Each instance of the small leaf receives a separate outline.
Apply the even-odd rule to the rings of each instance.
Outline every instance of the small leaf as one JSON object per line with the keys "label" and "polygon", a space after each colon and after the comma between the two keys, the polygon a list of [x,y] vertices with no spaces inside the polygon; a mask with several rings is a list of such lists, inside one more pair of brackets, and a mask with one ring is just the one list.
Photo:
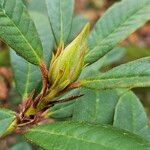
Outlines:
{"label": "small leaf", "polygon": [[19,56],[15,54],[16,53],[11,50],[10,52],[11,56],[11,62],[13,70],[17,90],[22,97],[24,99],[28,97],[31,92],[33,92],[33,90],[35,90],[38,85],[39,84],[41,80],[41,76],[39,68],[37,66],[33,65],[25,60]]}
{"label": "small leaf", "polygon": [[117,129],[110,126],[94,125],[87,124],[83,123],[67,122],[62,122],[53,124],[50,125],[46,125],[40,126],[33,128],[25,135],[27,139],[46,150],[52,149],[53,150],[57,149],[68,150],[132,150],[148,150],[150,149],[150,145],[147,145],[147,142],[137,136],[127,132],[120,130]]}
{"label": "small leaf", "polygon": [[91,89],[103,90],[104,89],[123,88],[129,88],[129,89],[137,87],[149,87],[150,85],[150,57],[146,57],[141,59],[140,59],[124,64],[114,68],[109,71],[98,76],[97,77],[81,81],[81,86]]}
{"label": "small leaf", "polygon": [[22,143],[17,144],[11,147],[10,150],[32,150],[31,146],[27,143],[26,142],[22,142]]}
{"label": "small leaf", "polygon": [[140,27],[150,19],[150,1],[148,0],[124,0],[120,2],[113,5],[103,16],[96,24],[94,29],[92,33],[89,38],[89,48],[90,50],[85,59],[85,62],[90,64],[96,61],[100,58],[102,57],[110,51],[118,44],[125,39],[132,33]]}
{"label": "small leaf", "polygon": [[74,105],[73,120],[78,121],[85,121],[91,123],[112,124],[113,123],[114,113],[116,105],[120,97],[125,91],[126,90],[109,90],[98,92],[100,91],[96,91],[84,89],[80,92],[85,95],[83,96],[77,100],[76,101]]}
{"label": "small leaf", "polygon": [[[131,92],[127,92],[129,93],[124,94],[119,100],[115,110],[114,121],[113,125],[118,128],[126,130],[136,134],[146,139],[147,139],[148,123],[148,119],[145,112],[143,107],[139,100],[136,96],[136,95]],[[148,140],[149,142],[150,140],[150,139]],[[148,133],[150,134],[150,132]],[[150,135],[148,136],[150,137]]]}
{"label": "small leaf", "polygon": [[46,0],[47,8],[49,16],[49,18],[51,26],[56,43],[57,47],[58,46],[62,44],[66,43],[67,40],[69,36],[71,29],[73,15],[74,7],[74,0]]}
{"label": "small leaf", "polygon": [[0,137],[5,136],[3,135],[7,134],[13,130],[14,126],[13,122],[14,122],[16,117],[14,112],[10,110],[6,109],[0,109]]}
{"label": "small leaf", "polygon": [[28,61],[36,65],[38,65],[41,63],[43,55],[42,52],[42,47],[41,42],[38,36],[35,26],[33,22],[29,16],[25,7],[21,0],[0,0],[0,38],[5,42],[13,49],[17,52],[17,54],[21,56]]}

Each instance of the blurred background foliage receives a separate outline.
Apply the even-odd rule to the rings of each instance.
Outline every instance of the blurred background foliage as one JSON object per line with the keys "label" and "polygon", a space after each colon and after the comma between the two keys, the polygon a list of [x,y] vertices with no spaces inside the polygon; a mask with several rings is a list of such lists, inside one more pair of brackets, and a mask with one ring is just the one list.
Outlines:
{"label": "blurred background foliage", "polygon": [[[13,76],[12,74],[10,62],[9,51],[8,47],[1,40],[0,42],[0,107],[10,107],[15,109],[15,108],[19,103],[21,99],[15,88],[15,84],[13,80]],[[112,64],[102,68],[103,71],[108,70],[117,65],[143,57],[150,56],[150,22],[149,21],[148,23],[134,33],[127,39],[122,43],[121,42],[120,46],[125,48],[124,58],[121,55],[121,59],[118,59]],[[76,15],[81,14],[86,18],[94,25],[97,20],[102,16],[106,9],[119,0],[74,0],[76,1],[75,6],[75,11]],[[150,121],[150,88],[137,88],[139,89],[134,89],[134,91],[141,100],[144,106]],[[0,150],[3,149],[3,150],[7,149],[7,145],[10,145],[11,149],[12,150],[21,150],[19,149],[26,150],[30,150],[29,144],[22,142],[21,138],[20,140],[20,144],[19,144],[15,147],[11,147],[11,145],[17,141],[19,140],[10,137],[10,139],[6,141],[1,141],[0,144],[1,145]],[[24,0],[25,4],[28,4],[25,2],[29,2],[33,0]],[[37,8],[40,12],[41,7],[39,4]]]}

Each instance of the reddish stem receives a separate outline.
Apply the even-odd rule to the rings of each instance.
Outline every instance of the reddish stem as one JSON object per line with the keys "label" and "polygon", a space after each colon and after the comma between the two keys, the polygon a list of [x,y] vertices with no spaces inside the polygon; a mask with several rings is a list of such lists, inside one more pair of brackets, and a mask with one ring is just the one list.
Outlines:
{"label": "reddish stem", "polygon": [[42,75],[42,81],[43,85],[42,92],[42,98],[46,93],[48,85],[48,71],[44,62],[42,62],[40,68]]}
{"label": "reddish stem", "polygon": [[40,65],[40,67],[42,78],[42,90],[40,94],[35,98],[34,107],[36,107],[39,102],[45,95],[47,91],[48,85],[48,71],[46,66],[44,62],[43,61]]}

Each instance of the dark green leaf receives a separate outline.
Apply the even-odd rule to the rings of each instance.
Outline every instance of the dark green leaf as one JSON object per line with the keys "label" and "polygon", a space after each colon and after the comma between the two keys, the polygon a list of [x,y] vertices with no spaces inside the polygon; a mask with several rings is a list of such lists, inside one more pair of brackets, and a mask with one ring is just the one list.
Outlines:
{"label": "dark green leaf", "polygon": [[149,87],[150,85],[150,57],[146,57],[141,59],[140,59],[124,64],[114,68],[107,72],[96,77],[89,79],[81,81],[81,86],[91,89],[96,89],[100,90],[105,89],[122,88],[126,88],[145,87]]}
{"label": "dark green leaf", "polygon": [[40,126],[33,128],[25,135],[27,139],[41,147],[45,149],[46,150],[54,150],[58,149],[65,150],[149,150],[150,146],[143,140],[137,136],[131,134],[127,132],[119,130],[115,128],[108,126],[96,125],[92,125],[83,123],[65,122],[61,122],[59,123],[52,124],[50,125],[46,125]]}
{"label": "dark green leaf", "polygon": [[[138,135],[146,139],[147,139],[148,124],[148,120],[146,114],[142,105],[137,97],[132,92],[128,92],[122,96],[119,100],[115,110],[114,121],[113,125],[118,128],[120,128],[129,131]],[[149,133],[149,138],[150,136],[150,131]],[[149,140],[150,142],[150,139]]]}
{"label": "dark green leaf", "polygon": [[90,50],[85,59],[86,64],[87,63],[93,63],[113,49],[115,46],[126,38],[132,33],[140,27],[150,19],[150,1],[148,0],[124,0],[120,2],[113,5],[103,16],[97,23],[92,33],[89,38],[89,46]]}
{"label": "dark green leaf", "polygon": [[74,0],[46,0],[47,6],[49,17],[49,19],[53,33],[54,37],[56,41],[57,46],[59,46],[61,44],[66,43],[67,39],[68,39],[71,29],[73,15],[74,5]]}
{"label": "dark green leaf", "polygon": [[34,64],[39,65],[41,62],[43,56],[42,51],[42,47],[41,42],[38,36],[35,26],[33,22],[29,16],[25,7],[21,0],[0,0],[0,38],[16,51],[17,53],[28,61]]}

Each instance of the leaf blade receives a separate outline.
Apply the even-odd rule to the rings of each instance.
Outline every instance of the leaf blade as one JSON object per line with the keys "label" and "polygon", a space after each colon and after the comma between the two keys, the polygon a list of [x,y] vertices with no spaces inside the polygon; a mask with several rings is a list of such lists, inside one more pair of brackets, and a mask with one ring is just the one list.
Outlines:
{"label": "leaf blade", "polygon": [[[118,130],[108,126],[94,125],[87,124],[83,123],[69,122],[60,122],[62,123],[57,123],[45,126],[40,126],[32,129],[24,136],[36,144],[47,150],[49,150],[49,146],[52,149],[61,149],[65,150],[69,149],[76,150],[91,149],[95,150],[99,149],[108,150],[122,150],[131,149],[131,146],[133,150],[148,150],[150,147],[140,138],[136,137],[136,136],[129,133]],[[52,142],[47,142],[50,140]]]}
{"label": "leaf blade", "polygon": [[93,31],[89,38],[89,44],[90,50],[85,59],[85,62],[90,64],[96,61],[103,56],[113,49],[114,47],[126,38],[132,33],[140,27],[150,19],[150,1],[148,0],[125,0],[118,3],[111,7],[97,23],[94,30]]}
{"label": "leaf blade", "polygon": [[0,35],[1,39],[5,42],[17,52],[17,53],[28,61],[36,65],[38,65],[41,63],[43,55],[42,52],[42,47],[41,42],[39,38],[35,27],[33,22],[28,14],[26,9],[22,1],[16,0],[11,0],[13,1],[7,0],[1,0],[0,3],[0,13],[1,11],[0,20],[0,28],[1,26]]}
{"label": "leaf blade", "polygon": [[80,81],[81,85],[81,86],[92,89],[96,89],[101,90],[105,89],[122,88],[129,88],[129,89],[137,87],[149,87],[150,85],[150,57],[147,57],[140,59],[124,64],[114,68],[107,72],[101,75],[96,77],[96,78]]}

